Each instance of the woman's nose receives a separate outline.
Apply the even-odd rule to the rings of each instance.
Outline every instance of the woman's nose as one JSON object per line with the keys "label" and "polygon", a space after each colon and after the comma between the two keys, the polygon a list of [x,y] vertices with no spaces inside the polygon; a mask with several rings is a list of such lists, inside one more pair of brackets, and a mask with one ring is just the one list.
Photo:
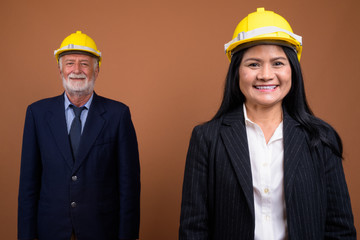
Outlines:
{"label": "woman's nose", "polygon": [[266,64],[262,66],[258,74],[258,79],[264,81],[268,81],[273,79],[275,75],[274,72],[274,70],[270,64]]}

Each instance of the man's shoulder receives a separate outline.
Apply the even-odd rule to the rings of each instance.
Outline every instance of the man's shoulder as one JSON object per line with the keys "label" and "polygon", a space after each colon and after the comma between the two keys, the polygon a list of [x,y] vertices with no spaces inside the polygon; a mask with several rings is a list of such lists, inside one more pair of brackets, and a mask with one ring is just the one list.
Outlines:
{"label": "man's shoulder", "polygon": [[123,109],[127,109],[129,108],[125,103],[112,99],[102,96],[95,94],[94,97],[94,101],[102,104],[108,109],[113,109],[111,108],[119,109],[119,108]]}
{"label": "man's shoulder", "polygon": [[63,101],[63,95],[58,95],[60,96],[51,97],[42,99],[34,102],[29,105],[32,109],[42,109],[46,108],[51,107],[55,104],[59,103],[59,102]]}

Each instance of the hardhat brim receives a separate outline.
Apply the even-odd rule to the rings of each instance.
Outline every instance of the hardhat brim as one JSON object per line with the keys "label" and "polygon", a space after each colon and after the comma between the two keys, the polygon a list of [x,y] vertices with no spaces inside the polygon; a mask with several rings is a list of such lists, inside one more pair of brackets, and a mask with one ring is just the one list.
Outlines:
{"label": "hardhat brim", "polygon": [[302,51],[302,47],[296,40],[292,40],[288,38],[283,38],[279,37],[275,38],[270,36],[268,37],[261,37],[257,38],[247,39],[240,41],[234,43],[229,46],[226,51],[226,54],[230,62],[233,54],[243,49],[249,48],[253,46],[264,44],[269,44],[280,45],[290,47],[296,51],[298,58],[299,62],[301,55]]}
{"label": "hardhat brim", "polygon": [[234,48],[226,52],[226,54],[228,57],[231,62],[231,60],[232,56],[236,53],[242,50],[250,48],[259,45],[273,45],[284,46],[294,50],[298,57],[299,62],[300,60],[301,54],[301,50],[302,50],[301,46],[297,46],[291,43],[290,44],[288,40],[274,40],[275,39],[271,38],[267,39],[255,40],[245,42],[237,45],[233,47]]}
{"label": "hardhat brim", "polygon": [[241,32],[229,42],[224,45],[226,55],[230,62],[234,49],[238,49],[238,46],[251,42],[270,41],[282,41],[294,46],[296,50],[298,57],[299,62],[300,60],[302,49],[302,37],[291,32],[287,30],[274,26],[267,26],[265,27],[259,28],[249,31],[245,32]]}
{"label": "hardhat brim", "polygon": [[98,58],[99,62],[99,66],[101,63],[101,52],[97,51],[94,49],[88,47],[71,44],[67,45],[54,51],[54,55],[57,61],[58,61],[60,57],[65,55],[68,54],[76,53],[80,53],[92,56]]}
{"label": "hardhat brim", "polygon": [[62,58],[60,57],[71,54],[81,54],[86,55],[99,59],[99,56],[96,55],[91,52],[77,50],[74,50],[70,51],[64,51],[58,54],[58,58]]}

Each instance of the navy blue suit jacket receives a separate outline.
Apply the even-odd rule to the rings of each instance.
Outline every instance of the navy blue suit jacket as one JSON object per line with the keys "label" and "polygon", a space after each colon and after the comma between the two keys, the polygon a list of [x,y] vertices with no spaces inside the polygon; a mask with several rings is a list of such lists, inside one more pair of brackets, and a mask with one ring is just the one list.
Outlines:
{"label": "navy blue suit jacket", "polygon": [[93,99],[82,134],[76,161],[73,160],[66,124],[64,109],[64,95],[52,98],[41,100],[30,105],[27,110],[24,131],[21,164],[18,213],[18,239],[63,240],[70,240],[72,230],[76,233],[78,240],[105,239],[138,239],[140,207],[140,171],[137,140],[128,107],[122,103],[101,97],[94,93]]}
{"label": "navy blue suit jacket", "polygon": [[[219,118],[199,126],[195,127],[191,139],[186,163],[182,199],[180,228],[179,235],[181,240],[247,240],[254,239],[255,219],[252,177],[245,123],[242,107]],[[356,234],[348,191],[342,165],[342,160],[334,155],[328,147],[320,145],[316,151],[310,151],[308,136],[301,125],[284,112],[283,129],[284,153],[284,185],[288,235],[290,240],[356,239]]]}

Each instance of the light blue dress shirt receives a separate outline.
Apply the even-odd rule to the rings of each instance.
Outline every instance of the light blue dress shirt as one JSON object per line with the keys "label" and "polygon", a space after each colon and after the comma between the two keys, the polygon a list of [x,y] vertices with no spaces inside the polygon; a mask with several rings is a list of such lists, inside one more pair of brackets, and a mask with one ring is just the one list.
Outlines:
{"label": "light blue dress shirt", "polygon": [[[65,116],[67,125],[67,129],[68,133],[69,134],[72,122],[75,117],[75,115],[73,109],[69,106],[72,105],[65,92],[64,95],[65,102],[64,100],[65,112]],[[85,124],[91,104],[93,97],[93,93],[90,98],[87,102],[87,103],[83,105],[83,106],[87,107],[81,113],[80,119],[81,121],[81,128],[82,126],[81,132],[82,134]]]}

